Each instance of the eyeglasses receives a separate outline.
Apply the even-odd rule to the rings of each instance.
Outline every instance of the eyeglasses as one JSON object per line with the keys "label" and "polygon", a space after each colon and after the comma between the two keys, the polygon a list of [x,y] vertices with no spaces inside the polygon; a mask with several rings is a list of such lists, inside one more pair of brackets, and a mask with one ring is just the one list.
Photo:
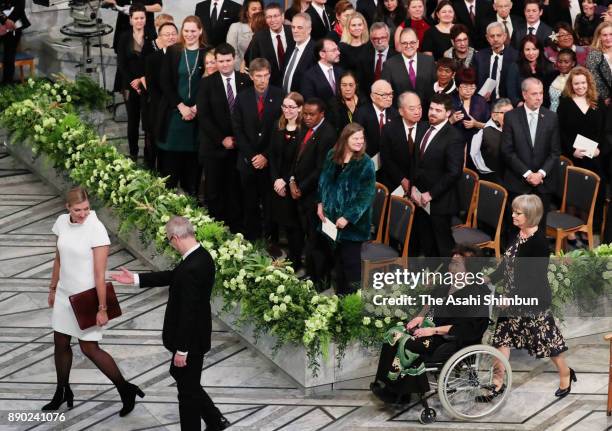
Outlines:
{"label": "eyeglasses", "polygon": [[374,92],[373,94],[377,95],[377,96],[385,98],[389,98],[393,97],[393,92],[389,93],[378,93]]}
{"label": "eyeglasses", "polygon": [[284,105],[285,104],[281,105],[282,110],[283,109],[288,109],[286,110],[293,109],[298,109],[298,106],[294,106]]}
{"label": "eyeglasses", "polygon": [[476,88],[476,84],[469,84],[463,83],[459,85],[461,86],[459,87],[463,87],[467,89],[474,89]]}
{"label": "eyeglasses", "polygon": [[418,45],[418,41],[409,41],[407,42],[400,42],[400,45],[404,47],[411,46],[413,47]]}
{"label": "eyeglasses", "polygon": [[557,36],[559,38],[568,38],[573,37],[573,35],[569,33],[565,33],[565,34],[558,33]]}
{"label": "eyeglasses", "polygon": [[371,40],[374,42],[378,42],[385,41],[389,39],[389,36],[385,36],[381,37],[371,37]]}

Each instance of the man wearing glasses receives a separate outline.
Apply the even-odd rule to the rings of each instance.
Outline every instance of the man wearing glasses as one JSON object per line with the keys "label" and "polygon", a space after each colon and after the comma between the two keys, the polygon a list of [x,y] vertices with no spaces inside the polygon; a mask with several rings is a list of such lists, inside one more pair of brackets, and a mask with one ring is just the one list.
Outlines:
{"label": "man wearing glasses", "polygon": [[418,38],[414,30],[410,28],[404,28],[400,35],[400,43],[402,54],[389,59],[384,65],[382,73],[382,78],[391,84],[395,94],[400,94],[406,91],[412,91],[419,95],[423,105],[424,109],[428,109],[430,99],[433,92],[433,85],[436,79],[435,67],[433,57],[418,53],[419,43]]}
{"label": "man wearing glasses", "polygon": [[305,100],[315,97],[327,101],[336,96],[337,88],[337,84],[343,71],[338,65],[340,58],[340,52],[336,43],[332,39],[324,38],[316,42],[315,51],[319,58],[319,62],[305,72],[301,84],[301,93]]}
{"label": "man wearing glasses", "polygon": [[370,40],[357,63],[357,69],[358,79],[361,88],[366,89],[371,87],[372,83],[382,78],[382,69],[387,60],[398,54],[390,45],[390,31],[387,25],[382,22],[376,22],[370,28]]}

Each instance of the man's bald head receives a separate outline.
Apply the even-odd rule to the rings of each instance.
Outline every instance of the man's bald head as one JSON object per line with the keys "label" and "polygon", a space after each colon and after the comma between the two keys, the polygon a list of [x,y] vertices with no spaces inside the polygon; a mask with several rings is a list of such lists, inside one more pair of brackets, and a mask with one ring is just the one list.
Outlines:
{"label": "man's bald head", "polygon": [[371,87],[371,99],[373,103],[379,110],[383,110],[388,108],[392,105],[393,99],[393,91],[392,87],[388,81],[381,79],[374,82]]}

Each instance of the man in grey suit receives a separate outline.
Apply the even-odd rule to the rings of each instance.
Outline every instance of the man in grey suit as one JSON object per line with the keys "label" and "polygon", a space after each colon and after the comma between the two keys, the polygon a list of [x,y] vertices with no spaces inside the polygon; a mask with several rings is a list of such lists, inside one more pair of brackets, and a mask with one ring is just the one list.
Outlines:
{"label": "man in grey suit", "polygon": [[428,109],[430,99],[433,92],[433,85],[436,80],[436,72],[433,57],[418,53],[419,41],[415,32],[412,28],[408,27],[403,29],[400,35],[400,43],[402,55],[397,55],[387,60],[384,65],[381,78],[390,83],[395,94],[400,94],[406,91],[411,91],[416,93],[420,97],[424,110]]}
{"label": "man in grey suit", "polygon": [[[522,94],[525,101],[524,105],[505,114],[503,128],[503,138],[501,151],[506,163],[505,184],[509,192],[509,203],[519,194],[536,194],[541,198],[544,205],[544,215],[540,223],[540,228],[545,232],[546,224],[546,215],[549,210],[551,196],[555,189],[560,155],[561,151],[558,119],[556,114],[542,106],[543,98],[543,83],[535,78],[526,78],[522,84]],[[507,227],[507,232],[512,233],[512,226],[511,221]]]}

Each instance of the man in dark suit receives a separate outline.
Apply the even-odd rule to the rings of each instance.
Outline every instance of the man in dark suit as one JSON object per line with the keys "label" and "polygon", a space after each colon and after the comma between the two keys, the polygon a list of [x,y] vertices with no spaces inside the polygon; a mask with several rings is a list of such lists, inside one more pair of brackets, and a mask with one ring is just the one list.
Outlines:
{"label": "man in dark suit", "polygon": [[502,97],[507,97],[507,92],[506,85],[509,66],[517,60],[518,56],[518,52],[511,46],[505,46],[505,42],[507,37],[503,24],[496,21],[491,23],[487,27],[487,40],[490,46],[477,52],[474,57],[474,64],[477,74],[477,87],[480,89],[489,77],[497,82],[494,90],[485,95],[486,100],[492,102]]}
{"label": "man in dark suit", "polygon": [[485,36],[487,25],[494,20],[494,12],[490,2],[486,0],[453,0],[452,6],[455,11],[456,22],[463,24],[469,29],[472,46],[477,50],[484,48],[487,44]]}
{"label": "man in dark suit", "polygon": [[[31,25],[25,14],[25,0],[4,0],[0,2],[0,43],[3,47],[3,55],[2,59],[3,69],[3,77],[2,84],[11,84],[14,78],[15,60],[18,45],[22,35],[22,31]],[[7,16],[4,11],[7,11]]]}
{"label": "man in dark suit", "polygon": [[447,121],[452,111],[452,103],[449,95],[442,94],[433,94],[428,113],[429,127],[419,141],[414,172],[412,179],[411,198],[418,205],[415,215],[415,225],[413,229],[416,249],[422,251],[427,257],[449,257],[454,244],[451,228],[451,217],[458,212],[458,200],[456,184],[461,175],[464,162],[464,140],[462,134]]}
{"label": "man in dark suit", "polygon": [[387,60],[398,54],[390,45],[390,32],[388,27],[385,23],[377,22],[371,26],[370,33],[370,41],[357,62],[356,61],[357,68],[356,73],[361,90],[368,90],[374,82],[381,79],[383,67]]}
{"label": "man in dark suit", "polygon": [[393,106],[393,90],[390,84],[386,81],[382,79],[377,81],[372,85],[370,95],[371,103],[367,103],[359,107],[354,116],[353,121],[363,126],[364,128],[366,140],[366,151],[369,156],[373,158],[377,171],[380,167],[379,153],[380,149],[380,143],[383,127],[393,122],[397,122],[399,118],[399,113]]}
{"label": "man in dark suit", "polygon": [[242,187],[245,217],[244,216],[245,238],[252,241],[262,238],[262,234],[270,235],[269,214],[269,206],[270,194],[272,190],[268,165],[270,142],[273,129],[280,115],[283,98],[282,89],[269,85],[271,67],[267,60],[260,58],[252,60],[249,66],[249,73],[253,83],[253,87],[248,88],[238,95],[232,119],[238,153],[237,167],[240,172]]}
{"label": "man in dark suit", "polygon": [[291,28],[295,45],[289,47],[285,55],[285,62],[283,72],[282,88],[286,94],[292,91],[299,92],[303,74],[316,63],[314,52],[314,43],[311,38],[311,19],[309,15],[304,13],[298,13],[293,18]]}
{"label": "man in dark suit", "polygon": [[[544,232],[546,227],[546,215],[550,208],[551,195],[555,191],[558,168],[561,151],[558,119],[556,114],[542,106],[543,98],[543,85],[537,78],[526,78],[521,85],[524,105],[505,114],[503,130],[503,138],[501,151],[506,163],[505,184],[509,192],[509,204],[516,195],[531,193],[536,194],[542,199],[544,207],[544,214],[539,226]],[[507,226],[507,231],[511,234],[512,228],[511,222]]]}
{"label": "man in dark suit", "polygon": [[222,43],[215,51],[218,72],[202,79],[197,100],[197,109],[200,143],[199,160],[205,171],[205,195],[207,206],[211,216],[226,223],[234,233],[242,230],[242,208],[240,178],[236,167],[237,161],[236,141],[232,125],[232,115],[238,95],[252,84],[248,75],[234,71],[235,50],[230,44]]}
{"label": "man in dark suit", "polygon": [[335,15],[333,10],[326,6],[327,0],[312,0],[311,4],[305,12],[311,17],[312,28],[311,37],[316,41],[324,37],[333,30],[334,21]]}
{"label": "man in dark suit", "polygon": [[411,192],[410,179],[414,169],[416,150],[416,145],[428,127],[425,122],[421,122],[422,114],[422,108],[418,95],[413,92],[405,92],[398,97],[398,110],[401,117],[400,121],[394,121],[384,127],[380,145],[381,168],[383,172],[383,182],[388,188],[391,193],[401,185],[404,194],[409,196]]}
{"label": "man in dark suit", "polygon": [[400,37],[400,45],[403,53],[388,59],[383,68],[382,74],[382,78],[390,83],[395,94],[400,94],[406,91],[412,91],[418,94],[425,109],[427,109],[433,90],[433,85],[436,80],[436,72],[433,57],[418,53],[419,41],[415,32],[412,28],[407,27],[402,30]]}
{"label": "man in dark suit", "polygon": [[277,3],[269,3],[265,8],[264,13],[268,29],[262,30],[255,33],[251,42],[250,47],[246,52],[250,52],[250,60],[257,58],[266,58],[271,65],[271,73],[270,84],[277,87],[282,87],[282,75],[286,53],[290,50],[292,50],[295,45],[291,31],[291,27],[287,25],[283,25],[284,17],[281,6]]}
{"label": "man in dark suit", "polygon": [[336,130],[325,118],[325,104],[322,100],[314,98],[306,101],[303,107],[303,118],[304,126],[298,137],[299,146],[294,159],[289,185],[292,198],[297,201],[299,219],[303,231],[306,235],[305,252],[307,273],[315,283],[321,282],[327,271],[332,266],[326,265],[326,256],[318,245],[318,240],[316,208],[317,193],[319,177],[327,154],[336,142]]}
{"label": "man in dark suit", "polygon": [[201,20],[208,44],[214,47],[226,41],[227,32],[232,23],[239,22],[241,6],[237,3],[230,0],[205,0],[196,4],[195,15]]}
{"label": "man in dark suit", "polygon": [[173,216],[166,225],[166,235],[172,247],[181,254],[182,260],[173,270],[148,273],[133,274],[123,267],[121,273],[110,274],[118,283],[138,285],[142,288],[165,286],[170,286],[162,333],[163,346],[173,354],[169,373],[177,383],[181,430],[200,431],[202,418],[205,422],[207,431],[220,431],[231,425],[222,414],[200,384],[204,354],[210,350],[212,325],[210,299],[215,278],[215,264],[210,254],[196,240],[193,227],[189,220],[183,217]]}
{"label": "man in dark suit", "polygon": [[526,0],[524,6],[524,13],[525,21],[521,21],[513,33],[512,45],[517,49],[519,49],[522,39],[527,35],[533,34],[541,42],[543,46],[547,45],[550,41],[549,37],[553,32],[552,28],[540,19],[543,12],[543,6],[540,0]]}
{"label": "man in dark suit", "polygon": [[368,28],[373,24],[375,15],[377,10],[377,1],[373,0],[357,0],[356,5],[356,11],[362,14],[365,18],[367,22]]}
{"label": "man in dark suit", "polygon": [[515,29],[524,24],[522,18],[515,15],[511,15],[511,10],[513,6],[513,2],[510,0],[494,0],[493,7],[496,13],[493,20],[501,23],[504,27],[506,34],[507,34],[506,45],[510,44],[513,39]]}
{"label": "man in dark suit", "polygon": [[319,61],[303,74],[300,92],[305,100],[316,97],[326,101],[336,96],[337,84],[343,71],[338,65],[340,58],[340,52],[336,43],[332,39],[323,38],[316,42],[315,47],[315,52],[319,57]]}

